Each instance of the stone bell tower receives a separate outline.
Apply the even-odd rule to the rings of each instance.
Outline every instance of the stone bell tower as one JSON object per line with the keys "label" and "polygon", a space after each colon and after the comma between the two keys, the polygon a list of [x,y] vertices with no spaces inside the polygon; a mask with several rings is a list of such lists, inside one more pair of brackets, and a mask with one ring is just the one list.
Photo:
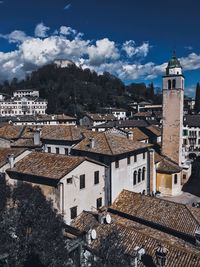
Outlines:
{"label": "stone bell tower", "polygon": [[183,114],[184,88],[184,77],[182,74],[182,68],[179,61],[176,57],[175,53],[173,53],[172,57],[168,63],[166,70],[166,74],[163,78],[163,117],[162,140],[162,154],[165,155],[175,162],[180,166],[181,165],[182,151],[182,136]]}

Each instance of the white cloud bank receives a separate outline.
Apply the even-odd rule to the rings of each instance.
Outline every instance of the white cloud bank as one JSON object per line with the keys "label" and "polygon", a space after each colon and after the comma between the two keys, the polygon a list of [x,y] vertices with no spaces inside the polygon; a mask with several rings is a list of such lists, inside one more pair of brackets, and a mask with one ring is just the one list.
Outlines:
{"label": "white cloud bank", "polygon": [[[107,71],[117,76],[123,80],[147,79],[151,80],[164,73],[166,63],[157,66],[154,62],[141,63],[148,54],[151,47],[147,41],[137,46],[135,42],[132,40],[125,41],[122,45],[116,43],[106,38],[94,41],[84,39],[83,34],[78,32],[70,27],[62,26],[58,30],[53,30],[50,35],[51,29],[43,23],[39,23],[35,28],[35,36],[27,36],[25,32],[17,30],[5,35],[0,34],[0,38],[4,38],[10,43],[16,43],[16,50],[9,52],[0,52],[0,80],[12,79],[13,77],[22,78],[33,70],[44,65],[52,62],[56,59],[68,59],[74,61],[75,63],[83,68],[90,68],[100,73]],[[185,70],[191,70],[200,68],[200,55],[191,52],[187,57],[179,59]]]}

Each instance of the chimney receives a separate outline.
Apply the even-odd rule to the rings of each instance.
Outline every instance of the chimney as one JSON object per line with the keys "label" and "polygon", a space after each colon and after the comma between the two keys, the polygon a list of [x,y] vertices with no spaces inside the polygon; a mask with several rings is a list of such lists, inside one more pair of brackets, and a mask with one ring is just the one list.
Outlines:
{"label": "chimney", "polygon": [[8,160],[10,167],[10,168],[14,168],[15,162],[14,154],[12,154],[8,156]]}
{"label": "chimney", "polygon": [[199,228],[195,231],[195,235],[196,245],[198,247],[200,247],[200,228]]}
{"label": "chimney", "polygon": [[34,144],[35,146],[39,146],[40,144],[40,129],[36,129],[34,132]]}
{"label": "chimney", "polygon": [[155,253],[156,259],[156,266],[159,267],[163,267],[168,265],[166,265],[167,263],[167,255],[168,251],[165,247],[160,244],[159,245],[156,249]]}
{"label": "chimney", "polygon": [[133,140],[133,132],[131,131],[129,131],[127,135],[127,136],[129,140]]}
{"label": "chimney", "polygon": [[136,246],[134,249],[134,255],[132,259],[131,258],[130,266],[133,267],[137,267],[139,262],[142,260],[142,256],[145,255],[145,249],[142,247]]}
{"label": "chimney", "polygon": [[90,140],[90,148],[94,148],[95,146],[95,140],[96,139],[92,138]]}

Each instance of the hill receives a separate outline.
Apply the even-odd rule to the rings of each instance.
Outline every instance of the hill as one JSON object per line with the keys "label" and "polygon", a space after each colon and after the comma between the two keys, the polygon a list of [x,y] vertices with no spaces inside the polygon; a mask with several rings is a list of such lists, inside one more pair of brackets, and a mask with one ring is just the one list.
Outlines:
{"label": "hill", "polygon": [[98,112],[101,107],[106,107],[110,106],[120,108],[127,108],[127,104],[134,101],[147,100],[155,98],[154,94],[152,92],[152,87],[153,85],[148,88],[145,84],[134,84],[127,86],[119,79],[107,72],[99,75],[95,72],[88,69],[83,69],[72,64],[64,68],[59,67],[54,64],[47,65],[33,72],[23,80],[19,81],[15,78],[10,82],[5,81],[0,87],[1,92],[11,94],[15,89],[36,88],[40,93],[40,97],[48,99],[48,106],[47,113],[65,113],[73,115],[81,115],[84,111]]}

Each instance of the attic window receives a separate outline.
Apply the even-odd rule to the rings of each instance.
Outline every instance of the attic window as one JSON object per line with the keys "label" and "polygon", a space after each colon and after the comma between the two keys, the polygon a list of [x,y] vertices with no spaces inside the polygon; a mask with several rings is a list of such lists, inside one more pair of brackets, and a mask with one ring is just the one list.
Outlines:
{"label": "attic window", "polygon": [[72,184],[72,176],[71,178],[67,178],[67,184]]}

